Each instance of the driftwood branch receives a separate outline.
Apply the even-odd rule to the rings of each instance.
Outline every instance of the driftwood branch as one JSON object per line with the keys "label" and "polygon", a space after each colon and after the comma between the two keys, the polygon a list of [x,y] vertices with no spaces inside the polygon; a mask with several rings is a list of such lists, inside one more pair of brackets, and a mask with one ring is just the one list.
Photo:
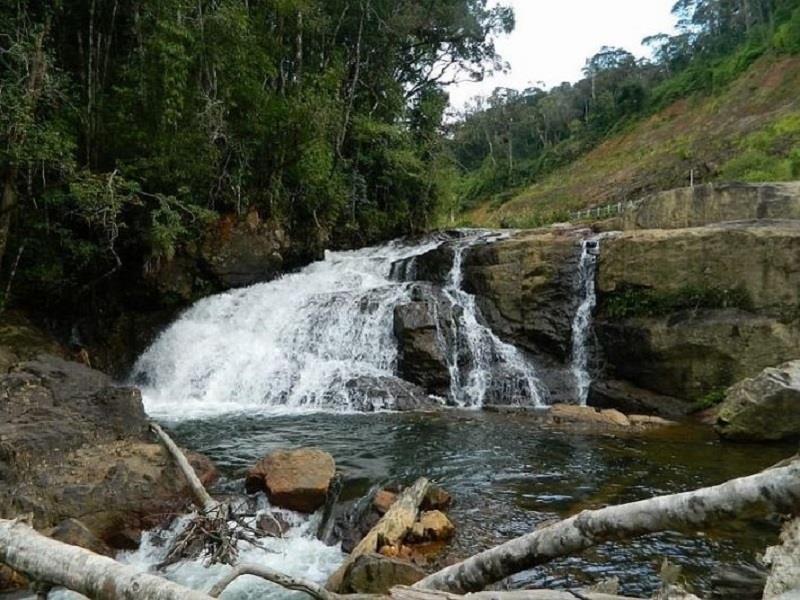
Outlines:
{"label": "driftwood branch", "polygon": [[278,585],[288,590],[301,591],[318,600],[334,600],[341,597],[328,591],[323,587],[313,582],[299,578],[292,577],[264,566],[244,564],[236,567],[213,587],[209,593],[210,597],[217,598],[236,579],[245,575],[255,576]]}
{"label": "driftwood branch", "polygon": [[788,466],[770,469],[756,475],[733,480],[718,486],[590,511],[586,511],[483,552],[429,576],[412,586],[418,589],[445,590],[460,593],[480,590],[515,573],[527,570],[555,558],[577,553],[606,541],[627,539],[661,531],[700,526],[726,518],[740,516],[747,511],[756,509],[789,513],[796,513],[800,507],[800,461],[794,461]]}
{"label": "driftwood branch", "polygon": [[353,550],[342,566],[330,577],[325,587],[330,591],[335,592],[339,591],[346,572],[357,558],[365,554],[376,553],[379,549],[379,545],[397,545],[402,541],[411,529],[417,518],[419,508],[428,490],[430,483],[426,478],[420,478],[410,487],[403,491],[399,497],[380,520]]}

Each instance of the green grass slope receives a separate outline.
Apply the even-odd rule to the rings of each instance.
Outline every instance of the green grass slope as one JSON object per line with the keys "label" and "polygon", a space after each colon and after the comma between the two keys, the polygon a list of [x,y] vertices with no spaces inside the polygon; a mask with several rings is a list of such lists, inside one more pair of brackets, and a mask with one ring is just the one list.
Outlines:
{"label": "green grass slope", "polygon": [[611,137],[586,154],[527,188],[504,195],[505,201],[486,202],[463,215],[464,224],[487,226],[531,227],[568,218],[571,211],[637,198],[652,192],[689,185],[691,170],[697,183],[721,181],[780,181],[800,179],[800,56],[787,57],[765,57],[756,62],[740,77],[719,94],[680,100],[663,110],[628,127],[626,131]]}

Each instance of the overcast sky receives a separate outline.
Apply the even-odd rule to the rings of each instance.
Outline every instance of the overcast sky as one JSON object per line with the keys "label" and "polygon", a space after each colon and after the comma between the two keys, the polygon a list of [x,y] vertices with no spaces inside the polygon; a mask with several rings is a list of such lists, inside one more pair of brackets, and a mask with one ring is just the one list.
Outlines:
{"label": "overcast sky", "polygon": [[593,55],[604,45],[622,47],[639,56],[648,55],[647,49],[641,46],[641,40],[648,35],[671,31],[674,21],[670,11],[676,0],[502,0],[503,4],[514,6],[516,17],[516,27],[513,33],[498,40],[497,46],[500,54],[511,66],[510,74],[497,76],[480,83],[465,83],[450,87],[451,100],[454,108],[460,108],[475,95],[489,95],[497,87],[526,88],[542,82],[548,87],[567,81],[574,82],[581,78],[581,71],[587,58]]}

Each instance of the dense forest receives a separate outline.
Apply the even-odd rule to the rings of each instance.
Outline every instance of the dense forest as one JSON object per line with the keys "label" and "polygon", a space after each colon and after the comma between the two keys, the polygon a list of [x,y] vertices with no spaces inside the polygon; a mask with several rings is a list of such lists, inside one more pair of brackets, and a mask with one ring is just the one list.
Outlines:
{"label": "dense forest", "polygon": [[[48,3],[6,0],[0,8],[0,171],[3,189],[0,213],[0,292],[2,304],[49,312],[85,312],[156,265],[170,260],[188,242],[202,237],[221,216],[257,213],[261,219],[277,223],[300,242],[295,264],[305,262],[327,247],[346,248],[432,228],[471,204],[525,185],[578,157],[612,134],[679,98],[721,90],[762,54],[800,51],[800,0],[679,0],[674,9],[678,33],[648,37],[653,59],[638,59],[624,49],[607,47],[586,61],[585,79],[551,89],[497,90],[490,98],[477,100],[458,120],[446,119],[449,85],[504,67],[493,40],[515,27],[512,9],[483,0],[66,0]],[[795,151],[780,168],[800,175],[800,157]]]}
{"label": "dense forest", "polygon": [[3,290],[13,278],[12,301],[49,309],[67,304],[79,308],[115,281],[128,281],[151,262],[170,258],[184,241],[195,238],[217,215],[258,211],[262,219],[275,220],[310,247],[347,247],[429,228],[439,207],[454,202],[440,128],[447,103],[446,84],[465,77],[477,78],[499,65],[492,38],[513,28],[513,12],[503,7],[488,8],[486,0],[63,0],[51,2],[5,0],[0,9],[0,170],[3,188],[0,242]]}
{"label": "dense forest", "polygon": [[[610,136],[679,99],[696,94],[708,95],[721,92],[759,58],[767,53],[792,54],[800,51],[800,3],[796,0],[679,0],[673,10],[677,23],[674,35],[658,34],[643,40],[652,50],[652,59],[639,59],[623,48],[605,47],[586,61],[583,79],[575,83],[566,83],[549,90],[535,88],[523,90],[497,89],[490,98],[477,99],[453,127],[450,144],[454,158],[464,175],[459,195],[466,208],[491,197],[501,202],[511,190],[534,182],[585,153]],[[783,162],[755,153],[737,161],[726,175],[731,178],[760,180],[800,178],[800,149],[787,148]],[[554,214],[552,219],[563,219],[568,215]]]}

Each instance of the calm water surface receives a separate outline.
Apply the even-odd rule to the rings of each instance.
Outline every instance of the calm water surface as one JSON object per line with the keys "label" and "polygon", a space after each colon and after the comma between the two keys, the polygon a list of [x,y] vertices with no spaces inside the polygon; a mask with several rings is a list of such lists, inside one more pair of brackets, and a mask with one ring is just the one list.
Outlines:
{"label": "calm water surface", "polygon": [[[213,458],[230,481],[236,481],[250,465],[272,449],[313,445],[332,453],[345,478],[344,499],[361,496],[373,485],[395,480],[409,482],[422,475],[433,479],[447,488],[457,500],[450,514],[459,531],[447,558],[464,557],[532,530],[538,524],[586,509],[694,489],[758,471],[792,454],[795,447],[730,445],[720,443],[709,430],[683,426],[639,436],[625,438],[597,435],[580,435],[543,429],[526,416],[454,412],[438,414],[389,414],[367,415],[318,414],[286,417],[231,416],[172,424],[180,442]],[[680,565],[696,592],[708,592],[714,566],[754,562],[755,556],[778,539],[774,522],[731,522],[708,532],[691,535],[668,533],[644,537],[627,543],[606,544],[577,556],[561,560],[514,577],[507,584],[511,587],[545,586],[550,587],[579,586],[613,575],[619,578],[627,595],[647,595],[659,587],[658,568],[664,557]]]}

